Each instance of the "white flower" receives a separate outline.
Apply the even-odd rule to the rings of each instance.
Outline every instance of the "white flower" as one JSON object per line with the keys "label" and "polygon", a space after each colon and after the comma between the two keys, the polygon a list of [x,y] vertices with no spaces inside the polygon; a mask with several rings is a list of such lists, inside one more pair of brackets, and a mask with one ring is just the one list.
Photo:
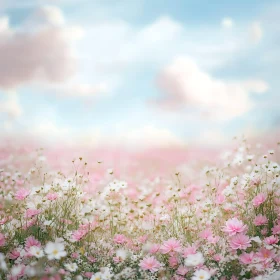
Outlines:
{"label": "white flower", "polygon": [[42,249],[37,246],[31,246],[29,250],[29,252],[32,256],[36,256],[34,257],[40,258],[44,256],[44,253]]}
{"label": "white flower", "polygon": [[67,254],[64,249],[64,244],[60,242],[48,242],[46,245],[45,249],[45,253],[48,255],[48,259],[50,260],[57,259],[57,260],[61,258],[62,257],[66,256]]}
{"label": "white flower", "polygon": [[71,272],[75,272],[78,268],[78,267],[76,263],[66,263],[68,264],[64,264],[65,268],[69,271]]}
{"label": "white flower", "polygon": [[102,280],[102,276],[101,272],[99,272],[95,273],[95,274],[91,276],[90,280]]}
{"label": "white flower", "polygon": [[211,277],[210,273],[205,270],[201,269],[200,269],[196,271],[195,272],[191,279],[194,280],[207,280],[211,278]]}
{"label": "white flower", "polygon": [[5,257],[4,254],[0,253],[0,270],[7,270],[7,265],[5,261]]}
{"label": "white flower", "polygon": [[197,266],[204,263],[204,258],[201,252],[198,252],[195,254],[188,255],[184,262],[186,266]]}
{"label": "white flower", "polygon": [[121,260],[125,260],[127,257],[127,251],[123,249],[118,249],[116,252],[116,256],[120,258]]}
{"label": "white flower", "polygon": [[111,279],[113,275],[112,275],[110,271],[105,271],[107,272],[102,273],[102,280],[106,280]]}

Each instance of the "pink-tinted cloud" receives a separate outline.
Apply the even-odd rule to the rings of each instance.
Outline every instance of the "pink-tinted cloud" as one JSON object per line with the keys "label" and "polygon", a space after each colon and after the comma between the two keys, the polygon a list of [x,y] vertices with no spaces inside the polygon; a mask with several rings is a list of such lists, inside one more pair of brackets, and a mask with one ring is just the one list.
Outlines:
{"label": "pink-tinted cloud", "polygon": [[159,86],[162,91],[162,95],[156,103],[161,107],[167,109],[188,109],[195,113],[197,111],[205,117],[226,120],[242,115],[251,109],[253,105],[253,101],[250,94],[253,93],[262,93],[268,90],[268,86],[263,80],[233,81],[229,81],[216,78],[201,69],[192,59],[185,57],[181,57],[176,59],[169,65],[163,69],[160,73],[157,81]]}
{"label": "pink-tinted cloud", "polygon": [[63,81],[70,77],[75,71],[76,66],[75,61],[70,44],[70,34],[74,37],[75,33],[71,34],[69,27],[64,26],[64,19],[60,9],[53,7],[42,7],[34,12],[22,25],[16,28],[12,28],[9,24],[8,17],[0,18],[0,88],[5,89],[15,88],[22,85],[38,80],[46,81],[54,83]]}

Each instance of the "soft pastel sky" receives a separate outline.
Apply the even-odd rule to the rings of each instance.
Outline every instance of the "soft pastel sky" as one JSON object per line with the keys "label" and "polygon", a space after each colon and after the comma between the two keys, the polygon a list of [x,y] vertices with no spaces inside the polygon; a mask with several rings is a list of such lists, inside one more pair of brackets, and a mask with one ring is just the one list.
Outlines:
{"label": "soft pastel sky", "polygon": [[279,75],[280,71],[280,1],[242,0],[228,1],[186,0],[0,0],[0,122],[1,136],[32,136],[55,141],[78,140],[90,144],[106,143],[166,145],[192,143],[218,143],[240,134],[254,135],[277,129],[280,121]]}

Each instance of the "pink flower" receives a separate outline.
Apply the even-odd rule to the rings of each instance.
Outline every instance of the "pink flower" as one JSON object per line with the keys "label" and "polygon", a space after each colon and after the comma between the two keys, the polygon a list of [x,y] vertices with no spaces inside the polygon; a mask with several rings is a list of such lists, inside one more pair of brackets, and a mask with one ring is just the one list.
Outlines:
{"label": "pink flower", "polygon": [[244,264],[250,264],[252,263],[254,258],[255,258],[255,253],[253,252],[247,253],[243,252],[239,257],[239,261]]}
{"label": "pink flower", "polygon": [[72,233],[72,237],[73,241],[78,241],[85,236],[88,232],[88,230],[79,229],[77,230]]}
{"label": "pink flower", "polygon": [[4,234],[0,233],[0,246],[4,246],[5,242],[5,238]]}
{"label": "pink flower", "polygon": [[32,217],[37,215],[42,211],[35,209],[27,209],[25,215],[26,218],[32,218]]}
{"label": "pink flower", "polygon": [[83,275],[88,278],[91,278],[94,273],[92,272],[85,272]]}
{"label": "pink flower", "polygon": [[139,237],[139,242],[143,244],[147,241],[148,237],[147,235],[144,235]]}
{"label": "pink flower", "polygon": [[180,265],[177,270],[176,273],[183,276],[188,273],[189,269],[182,265]]}
{"label": "pink flower", "polygon": [[8,217],[4,217],[4,218],[0,220],[0,225],[2,225],[6,223],[9,219]]}
{"label": "pink flower", "polygon": [[189,255],[196,254],[197,248],[194,246],[190,246],[186,248],[184,248],[182,256],[185,258]]}
{"label": "pink flower", "polygon": [[225,226],[223,226],[223,231],[227,233],[231,236],[236,234],[238,233],[242,233],[246,231],[247,230],[247,226],[243,224],[244,223],[236,218],[232,218],[227,221]]}
{"label": "pink flower", "polygon": [[266,198],[266,195],[262,193],[258,194],[253,200],[253,203],[254,207],[258,207],[260,205],[265,202]]}
{"label": "pink flower", "polygon": [[113,237],[115,238],[113,239],[115,243],[120,244],[121,244],[125,243],[127,239],[126,238],[123,234],[117,234]]}
{"label": "pink flower", "polygon": [[264,225],[267,224],[268,220],[267,220],[266,216],[264,216],[260,214],[259,215],[255,217],[254,222],[255,225],[258,226]]}
{"label": "pink flower", "polygon": [[222,256],[218,254],[217,254],[213,256],[213,258],[216,262],[220,262],[222,260]]}
{"label": "pink flower", "polygon": [[41,247],[41,243],[36,239],[32,236],[31,236],[27,238],[25,242],[25,249],[30,249],[30,247],[35,246],[40,248]]}
{"label": "pink flower", "polygon": [[75,252],[71,254],[71,257],[75,259],[77,259],[79,257],[79,253]]}
{"label": "pink flower", "polygon": [[209,238],[212,234],[212,233],[211,229],[207,229],[203,230],[202,232],[200,232],[199,236],[204,239],[208,239],[208,236]]}
{"label": "pink flower", "polygon": [[278,235],[276,234],[280,234],[280,224],[276,224],[278,225],[274,225],[274,227],[272,229],[272,233]]}
{"label": "pink flower", "polygon": [[244,250],[251,246],[250,242],[251,242],[250,238],[246,235],[242,234],[238,234],[234,236],[233,236],[230,241],[230,247],[235,250],[239,249]]}
{"label": "pink flower", "polygon": [[161,245],[160,247],[160,244],[153,244],[150,249],[149,251],[152,255],[153,254],[157,253],[160,249]]}
{"label": "pink flower", "polygon": [[139,264],[142,269],[145,270],[150,270],[148,271],[154,272],[158,271],[158,270],[161,266],[161,265],[154,256],[149,256],[151,257],[146,257],[142,260],[141,260],[140,264]]}
{"label": "pink flower", "polygon": [[169,257],[169,261],[168,259],[169,265],[170,267],[174,268],[178,266],[178,259],[174,256]]}
{"label": "pink flower", "polygon": [[52,201],[57,199],[58,198],[58,194],[56,193],[48,193],[46,196],[47,199]]}
{"label": "pink flower", "polygon": [[15,194],[15,196],[14,196],[16,200],[24,200],[29,194],[31,192],[23,188],[20,188]]}
{"label": "pink flower", "polygon": [[268,231],[268,229],[267,228],[263,228],[261,231],[261,233],[263,236],[267,235]]}
{"label": "pink flower", "polygon": [[25,265],[21,264],[19,264],[14,266],[13,266],[11,270],[12,272],[13,279],[18,279],[24,276],[25,268],[26,268]]}
{"label": "pink flower", "polygon": [[20,252],[15,249],[14,250],[10,252],[8,256],[9,258],[10,259],[14,260],[18,258],[20,256]]}
{"label": "pink flower", "polygon": [[276,244],[279,242],[279,238],[277,236],[271,235],[273,236],[266,237],[264,240],[264,241],[267,245],[271,245]]}
{"label": "pink flower", "polygon": [[276,256],[274,250],[270,250],[265,248],[261,248],[256,254],[256,257],[261,261],[265,261],[270,260]]}
{"label": "pink flower", "polygon": [[94,257],[93,256],[89,256],[87,259],[90,261],[88,262],[94,263],[98,260]]}
{"label": "pink flower", "polygon": [[161,247],[161,252],[164,254],[169,254],[167,253],[171,254],[176,252],[180,252],[181,250],[181,246],[180,241],[177,240],[173,238],[170,239],[164,242],[162,246]]}

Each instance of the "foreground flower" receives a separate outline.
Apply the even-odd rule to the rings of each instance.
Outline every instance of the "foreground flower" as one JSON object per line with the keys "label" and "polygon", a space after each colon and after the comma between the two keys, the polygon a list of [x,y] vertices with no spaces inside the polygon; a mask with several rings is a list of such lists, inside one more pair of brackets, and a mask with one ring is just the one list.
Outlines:
{"label": "foreground flower", "polygon": [[45,248],[45,252],[47,255],[49,260],[57,259],[57,260],[61,259],[61,258],[66,256],[67,254],[64,249],[64,244],[63,244],[60,242],[48,242]]}
{"label": "foreground flower", "polygon": [[255,257],[255,253],[253,252],[247,253],[243,252],[239,257],[239,261],[244,264],[251,264],[253,261]]}
{"label": "foreground flower", "polygon": [[266,195],[262,193],[259,194],[253,199],[253,203],[254,207],[257,207],[264,203],[266,199]]}
{"label": "foreground flower", "polygon": [[202,269],[195,271],[195,272],[191,279],[194,280],[207,280],[211,278],[211,274],[208,271]]}
{"label": "foreground flower", "polygon": [[76,263],[68,263],[64,265],[67,270],[71,272],[75,272],[78,268],[78,267]]}
{"label": "foreground flower", "polygon": [[161,250],[163,254],[168,254],[169,252],[169,254],[177,252],[180,252],[181,250],[181,246],[180,241],[177,240],[173,238],[170,239],[164,242],[161,248]]}
{"label": "foreground flower", "polygon": [[143,270],[148,270],[152,272],[154,272],[158,271],[158,270],[161,266],[161,265],[154,256],[150,256],[152,257],[145,257],[142,261],[141,259],[140,266]]}
{"label": "foreground flower", "polygon": [[244,225],[242,221],[241,221],[236,218],[232,218],[227,221],[225,226],[223,226],[223,231],[227,233],[231,236],[232,235],[236,235],[234,234],[245,232],[247,228],[246,225]]}
{"label": "foreground flower", "polygon": [[198,252],[195,254],[188,255],[184,262],[185,265],[188,266],[196,266],[200,265],[204,263],[204,258],[201,252]]}
{"label": "foreground flower", "polygon": [[254,222],[255,225],[258,226],[264,225],[268,223],[268,221],[266,217],[266,216],[259,214],[259,215],[255,217]]}
{"label": "foreground flower", "polygon": [[91,276],[90,280],[102,280],[102,276],[101,272],[99,272],[95,273],[95,274]]}
{"label": "foreground flower", "polygon": [[233,236],[231,240],[230,241],[230,245],[232,249],[237,250],[237,249],[244,250],[251,246],[250,242],[251,242],[250,238],[246,235],[242,234],[238,234],[238,235]]}
{"label": "foreground flower", "polygon": [[31,246],[29,249],[28,253],[33,256],[38,257],[36,258],[40,258],[44,256],[44,252],[43,251],[40,247],[36,246]]}

